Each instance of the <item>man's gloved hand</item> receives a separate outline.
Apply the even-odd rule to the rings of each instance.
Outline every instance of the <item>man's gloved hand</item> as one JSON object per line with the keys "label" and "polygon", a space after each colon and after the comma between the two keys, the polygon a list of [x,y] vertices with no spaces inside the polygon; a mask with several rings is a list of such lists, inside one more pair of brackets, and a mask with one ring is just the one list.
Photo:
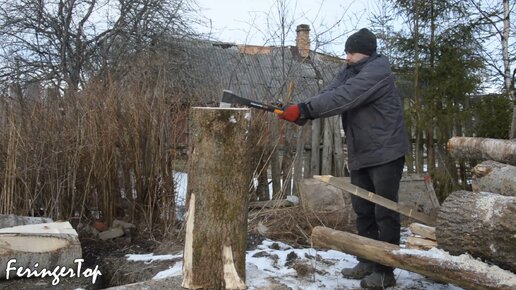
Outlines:
{"label": "man's gloved hand", "polygon": [[289,121],[301,126],[305,125],[308,121],[307,117],[307,109],[305,104],[303,103],[299,103],[299,104],[288,106],[283,108],[283,113],[278,117],[281,119]]}
{"label": "man's gloved hand", "polygon": [[283,109],[283,114],[279,115],[279,118],[282,119],[292,122],[296,122],[299,118],[301,113],[300,112],[300,108],[298,104],[294,105],[292,105],[287,107]]}

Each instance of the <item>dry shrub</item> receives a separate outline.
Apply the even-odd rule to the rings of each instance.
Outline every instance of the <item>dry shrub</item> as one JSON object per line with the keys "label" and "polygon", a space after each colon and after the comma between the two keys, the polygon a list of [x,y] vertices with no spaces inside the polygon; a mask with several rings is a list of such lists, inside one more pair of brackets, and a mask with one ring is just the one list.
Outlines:
{"label": "dry shrub", "polygon": [[170,73],[158,59],[136,61],[121,75],[114,77],[109,76],[92,80],[80,93],[61,93],[38,84],[16,90],[6,91],[0,104],[3,116],[0,125],[0,213],[9,214],[50,216],[56,220],[79,217],[84,221],[99,219],[109,223],[116,217],[144,226],[152,233],[166,234],[174,230],[175,216],[175,188],[173,177],[175,160],[179,158],[178,146],[185,142],[187,112],[180,98],[167,88],[167,77]]}
{"label": "dry shrub", "polygon": [[346,220],[347,214],[338,212],[310,212],[306,211],[300,206],[292,206],[294,207],[264,209],[256,211],[249,212],[249,231],[254,234],[258,234],[274,240],[282,241],[291,245],[310,246],[311,242],[310,236],[314,227],[319,226],[324,226],[344,231],[355,232],[354,221]]}

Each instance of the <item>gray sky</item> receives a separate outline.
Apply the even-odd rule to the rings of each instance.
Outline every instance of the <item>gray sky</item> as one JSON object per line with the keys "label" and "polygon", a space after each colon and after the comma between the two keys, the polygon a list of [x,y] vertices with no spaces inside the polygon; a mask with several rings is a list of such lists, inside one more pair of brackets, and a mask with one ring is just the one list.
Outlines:
{"label": "gray sky", "polygon": [[[279,36],[280,21],[279,12],[283,9],[288,29],[285,45],[293,45],[295,37],[295,27],[299,24],[309,24],[311,27],[312,49],[317,49],[343,56],[343,44],[350,33],[357,29],[368,25],[368,16],[376,7],[373,0],[360,1],[350,0],[283,0],[287,9],[278,8],[278,0],[196,0],[201,8],[200,14],[207,18],[206,26],[197,28],[200,32],[209,33],[212,39],[239,44],[270,45],[281,45]],[[315,48],[317,42],[313,37],[319,34],[319,43],[331,43]]]}

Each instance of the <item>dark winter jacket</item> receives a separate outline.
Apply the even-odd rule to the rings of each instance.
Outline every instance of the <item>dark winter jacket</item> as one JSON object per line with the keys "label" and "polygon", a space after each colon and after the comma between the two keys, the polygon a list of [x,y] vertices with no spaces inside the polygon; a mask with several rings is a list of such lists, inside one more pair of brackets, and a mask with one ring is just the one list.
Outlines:
{"label": "dark winter jacket", "polygon": [[408,151],[408,143],[403,120],[403,112],[400,95],[395,83],[388,59],[384,56],[374,53],[369,57],[355,64],[344,66],[332,82],[322,91],[317,95],[307,100],[301,105],[302,117],[311,119],[332,116],[341,114],[348,146],[349,170],[356,170],[367,167],[384,164],[402,156]]}

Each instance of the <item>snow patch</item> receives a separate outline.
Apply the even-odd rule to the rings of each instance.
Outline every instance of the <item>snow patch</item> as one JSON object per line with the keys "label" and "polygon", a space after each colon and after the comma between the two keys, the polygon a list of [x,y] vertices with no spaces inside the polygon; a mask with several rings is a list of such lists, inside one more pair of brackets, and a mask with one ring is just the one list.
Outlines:
{"label": "snow patch", "polygon": [[500,216],[504,209],[505,202],[503,202],[504,198],[502,196],[490,194],[485,192],[480,192],[482,198],[477,199],[475,206],[482,210],[479,212],[485,212],[485,216],[483,218],[484,222],[489,223],[494,216]]}
{"label": "snow patch", "polygon": [[457,256],[452,255],[441,249],[433,248],[427,251],[411,249],[400,249],[399,253],[403,255],[411,255],[447,261],[449,264],[463,270],[480,273],[486,273],[487,277],[493,281],[499,281],[499,285],[506,285],[516,287],[516,276],[511,272],[502,269],[495,265],[489,265],[472,257],[470,254],[464,254]]}
{"label": "snow patch", "polygon": [[182,272],[182,262],[176,262],[173,267],[170,268],[166,270],[158,272],[152,279],[153,280],[157,280],[166,278],[170,277],[181,276]]}
{"label": "snow patch", "polygon": [[231,115],[229,119],[229,122],[232,123],[237,123],[237,121],[234,115]]}
{"label": "snow patch", "polygon": [[179,259],[183,257],[182,251],[181,253],[174,255],[156,255],[155,257],[153,253],[149,254],[127,254],[126,256],[128,261],[136,262],[140,262],[151,263],[155,261],[172,260]]}
{"label": "snow patch", "polygon": [[[252,290],[277,286],[281,284],[295,290],[342,289],[360,289],[360,280],[345,279],[340,272],[343,268],[353,267],[358,262],[355,257],[344,253],[332,250],[323,251],[312,248],[294,248],[287,244],[270,240],[265,240],[254,250],[247,251],[246,258],[246,283],[247,289]],[[409,272],[404,270],[396,269],[395,274],[397,281],[396,290],[422,289],[429,290],[462,290],[452,285],[436,283],[418,274]],[[183,261],[178,261],[168,269],[160,272],[151,279],[155,280],[182,275]],[[448,253],[436,249],[428,251],[404,250],[414,253],[439,257]],[[134,259],[146,261],[159,256],[148,255],[134,255]],[[173,255],[161,255],[165,257],[174,258],[180,257],[181,253]],[[308,269],[301,272],[300,269]]]}

